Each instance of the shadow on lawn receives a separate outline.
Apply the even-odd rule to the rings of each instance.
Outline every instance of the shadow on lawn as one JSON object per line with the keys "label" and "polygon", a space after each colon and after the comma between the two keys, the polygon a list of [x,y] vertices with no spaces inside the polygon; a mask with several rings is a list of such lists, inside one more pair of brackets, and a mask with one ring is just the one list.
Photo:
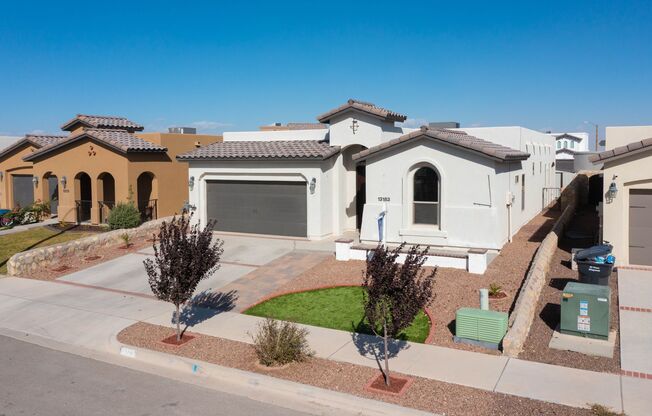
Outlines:
{"label": "shadow on lawn", "polygon": [[[182,332],[182,336],[187,329],[207,320],[221,313],[229,311],[233,309],[238,298],[237,291],[233,290],[226,292],[213,292],[206,290],[194,296],[182,309],[180,319],[181,324],[185,326]],[[171,319],[172,324],[176,323],[174,312]]]}
{"label": "shadow on lawn", "polygon": [[[352,334],[352,340],[360,354],[368,358],[373,357],[380,370],[383,371],[383,362],[385,358],[383,338],[373,335],[368,335],[372,332],[369,325],[362,320],[356,325],[352,322],[353,333]],[[389,339],[388,342],[388,358],[396,357],[399,352],[410,347],[405,339]],[[401,338],[406,337],[402,334]]]}
{"label": "shadow on lawn", "polygon": [[[15,254],[24,252],[35,248],[44,243],[65,233],[71,232],[75,232],[75,228],[78,226],[74,226],[60,231],[56,231],[55,233],[36,242],[11,254],[10,256],[0,262],[0,267],[5,266],[9,259]],[[28,230],[24,230],[19,232],[30,231]],[[11,236],[11,233],[6,235]],[[53,228],[47,228],[51,230]]]}

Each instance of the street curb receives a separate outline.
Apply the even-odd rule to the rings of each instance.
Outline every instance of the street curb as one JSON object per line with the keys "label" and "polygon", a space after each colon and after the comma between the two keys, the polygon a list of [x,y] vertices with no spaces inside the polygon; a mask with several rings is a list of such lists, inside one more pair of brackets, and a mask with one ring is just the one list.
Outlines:
{"label": "street curb", "polygon": [[[230,394],[248,398],[256,401],[316,415],[329,416],[373,416],[378,415],[433,416],[433,414],[392,404],[293,382],[259,374],[217,365],[174,355],[128,346],[119,342],[113,335],[104,349],[92,349],[62,342],[22,331],[0,328],[0,335],[43,347],[126,368]],[[131,349],[136,354],[132,357],[126,354],[123,348]]]}
{"label": "street curb", "polygon": [[409,416],[430,416],[434,414],[388,403],[298,383],[260,374],[222,366],[189,358],[122,344],[118,340],[113,341],[119,345],[118,353],[127,357],[154,365],[161,366],[183,372],[192,374],[197,377],[219,380],[227,380],[231,383],[251,390],[256,397],[262,392],[298,399],[322,407],[326,410],[330,408],[340,414],[341,411],[362,416],[404,415]]}

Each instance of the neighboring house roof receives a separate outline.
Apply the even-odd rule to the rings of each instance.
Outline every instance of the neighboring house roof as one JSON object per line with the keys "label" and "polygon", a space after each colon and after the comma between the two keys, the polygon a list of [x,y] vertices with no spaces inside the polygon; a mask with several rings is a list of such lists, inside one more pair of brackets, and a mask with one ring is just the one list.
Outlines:
{"label": "neighboring house roof", "polygon": [[404,135],[400,137],[362,151],[353,155],[353,160],[360,160],[398,145],[424,138],[433,140],[475,152],[488,157],[502,161],[515,161],[526,160],[531,154],[469,135],[462,131],[456,131],[445,129],[431,129],[424,126],[418,130]]}
{"label": "neighboring house roof", "polygon": [[1,158],[15,150],[20,147],[26,144],[32,144],[37,148],[41,148],[58,142],[67,138],[67,136],[41,135],[26,135],[26,136],[16,141],[12,144],[5,148],[0,151],[0,158]]}
{"label": "neighboring house roof", "polygon": [[346,104],[329,111],[317,117],[317,120],[321,123],[327,123],[335,116],[348,111],[355,110],[380,118],[386,121],[395,121],[402,122],[406,120],[407,116],[377,106],[372,103],[351,99],[349,99]]}
{"label": "neighboring house roof", "polygon": [[177,156],[177,160],[300,160],[324,160],[339,153],[340,146],[330,146],[326,141],[308,140],[296,140],[292,141],[231,141],[214,143]]}
{"label": "neighboring house roof", "polygon": [[80,124],[85,127],[99,129],[116,129],[132,131],[140,131],[145,130],[143,126],[131,121],[124,117],[78,114],[76,117],[61,126],[61,130],[68,131],[73,130],[76,125]]}
{"label": "neighboring house roof", "polygon": [[613,149],[602,152],[590,157],[590,161],[594,163],[600,163],[610,161],[642,152],[648,150],[652,150],[652,138],[649,138],[631,143],[624,146],[617,147]]}
{"label": "neighboring house roof", "polygon": [[566,133],[561,134],[556,136],[555,135],[556,139],[561,139],[566,138],[571,139],[578,142],[582,141],[582,138]]}
{"label": "neighboring house roof", "polygon": [[575,154],[582,153],[582,152],[567,148],[556,149],[556,153],[567,153],[575,155]]}
{"label": "neighboring house roof", "polygon": [[144,152],[166,152],[167,148],[137,137],[131,133],[125,130],[105,129],[85,129],[80,133],[73,135],[64,137],[64,139],[45,146],[22,159],[27,160],[31,160],[72,143],[79,141],[86,138],[93,139],[106,145],[121,153]]}
{"label": "neighboring house roof", "polygon": [[273,131],[304,130],[327,129],[329,125],[321,123],[304,123],[300,122],[298,123],[294,122],[290,122],[285,125],[278,123],[271,125],[261,126],[260,129],[262,131]]}

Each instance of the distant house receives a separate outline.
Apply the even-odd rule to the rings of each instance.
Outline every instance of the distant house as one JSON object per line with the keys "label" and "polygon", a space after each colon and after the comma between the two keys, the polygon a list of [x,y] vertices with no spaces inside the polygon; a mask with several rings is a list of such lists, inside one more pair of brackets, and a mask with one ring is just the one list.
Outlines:
{"label": "distant house", "polygon": [[217,219],[217,231],[285,236],[317,240],[357,230],[361,242],[377,242],[383,237],[389,243],[407,242],[462,249],[477,248],[499,250],[519,228],[539,213],[549,201],[544,191],[554,183],[555,139],[549,135],[520,127],[446,128],[437,127],[405,128],[397,124],[406,120],[405,115],[363,101],[349,100],[344,104],[317,117],[320,128],[290,129],[266,129],[262,131],[224,132],[224,141],[199,148],[178,156],[178,160],[189,162],[190,201],[197,209],[195,220],[204,223],[210,219]]}
{"label": "distant house", "polygon": [[27,135],[0,152],[0,204],[2,208],[24,207],[37,200],[50,202],[51,210],[62,221],[99,223],[106,222],[109,212],[117,202],[131,200],[136,204],[145,219],[169,215],[180,212],[188,194],[187,165],[176,160],[176,155],[205,144],[221,140],[220,136],[172,133],[142,133],[144,127],[123,117],[85,115],[80,114],[61,126],[66,135]]}
{"label": "distant house", "polygon": [[603,164],[604,186],[604,202],[602,212],[602,227],[603,239],[612,242],[618,265],[637,265],[652,266],[652,126],[617,126],[606,128],[606,137],[605,150],[592,158],[597,165]]}

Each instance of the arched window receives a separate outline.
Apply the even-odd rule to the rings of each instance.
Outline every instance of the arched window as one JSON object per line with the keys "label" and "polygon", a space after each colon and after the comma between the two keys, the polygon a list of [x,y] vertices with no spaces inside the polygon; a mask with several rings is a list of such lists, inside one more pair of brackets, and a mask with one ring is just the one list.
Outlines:
{"label": "arched window", "polygon": [[416,224],[439,225],[439,177],[436,171],[429,167],[421,167],[414,173],[413,182],[413,222]]}

